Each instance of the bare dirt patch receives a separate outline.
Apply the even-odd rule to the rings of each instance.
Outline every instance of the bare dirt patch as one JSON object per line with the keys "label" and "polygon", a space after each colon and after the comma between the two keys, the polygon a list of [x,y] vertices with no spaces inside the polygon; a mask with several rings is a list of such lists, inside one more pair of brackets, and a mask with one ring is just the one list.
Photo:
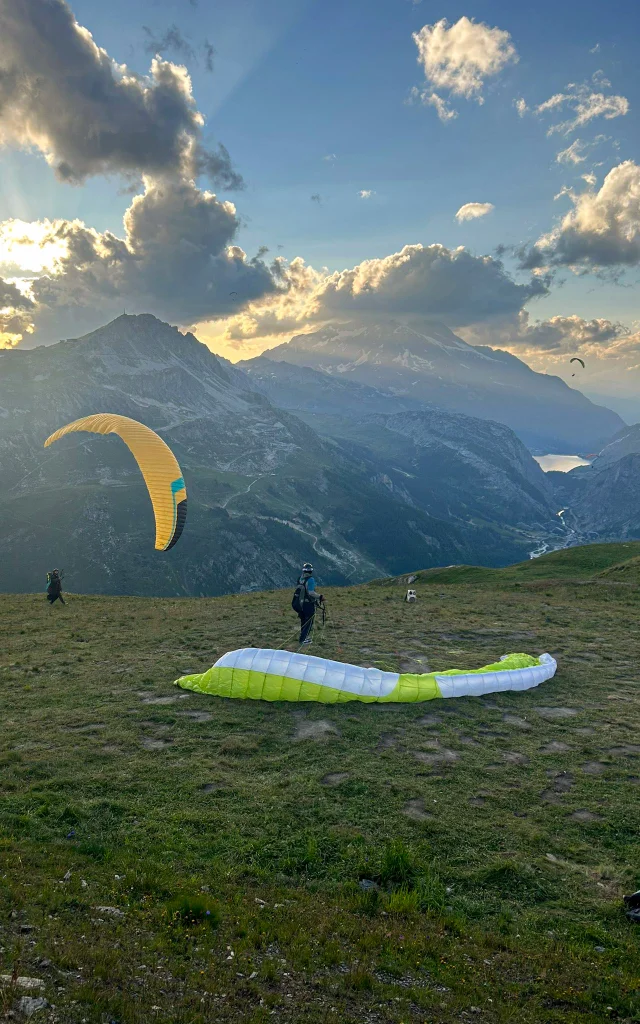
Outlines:
{"label": "bare dirt patch", "polygon": [[540,748],[540,753],[547,754],[561,753],[569,751],[572,748],[567,744],[563,742],[554,740],[549,742]]}
{"label": "bare dirt patch", "polygon": [[414,757],[423,764],[432,765],[441,765],[453,763],[459,760],[460,756],[458,752],[445,748],[428,753],[423,751],[418,751],[414,752]]}
{"label": "bare dirt patch", "polygon": [[337,726],[331,721],[322,719],[318,720],[302,720],[297,723],[293,739],[296,742],[307,740],[325,740],[332,736],[340,736],[340,732]]}
{"label": "bare dirt patch", "polygon": [[425,821],[433,818],[433,815],[425,809],[423,798],[416,798],[408,801],[403,808],[402,813],[406,816],[415,821]]}
{"label": "bare dirt patch", "polygon": [[524,719],[516,715],[510,714],[505,714],[501,717],[504,723],[514,726],[523,730],[531,730],[532,725]]}
{"label": "bare dirt patch", "polygon": [[430,673],[430,669],[427,657],[423,654],[411,652],[403,652],[400,658],[399,665],[399,673],[420,674]]}
{"label": "bare dirt patch", "polygon": [[513,751],[504,751],[501,755],[504,761],[511,764],[524,765],[529,763],[529,759],[528,756],[522,753]]}
{"label": "bare dirt patch", "polygon": [[427,714],[417,720],[416,724],[422,726],[436,726],[441,724],[443,720],[441,716],[437,714]]}
{"label": "bare dirt patch", "polygon": [[548,721],[556,721],[565,719],[576,716],[579,712],[578,709],[563,707],[538,707],[534,709],[541,717]]}
{"label": "bare dirt patch", "polygon": [[349,772],[335,772],[333,773],[328,773],[320,780],[322,785],[330,787],[336,787],[351,777]]}
{"label": "bare dirt patch", "polygon": [[585,823],[597,821],[601,821],[602,817],[599,815],[586,809],[579,809],[569,815],[570,819],[578,822]]}
{"label": "bare dirt patch", "polygon": [[598,761],[588,761],[582,765],[582,772],[589,775],[600,775],[605,771],[607,766],[605,763]]}
{"label": "bare dirt patch", "polygon": [[147,751],[157,751],[168,747],[172,742],[171,740],[167,739],[148,737],[143,737],[141,740],[141,744]]}
{"label": "bare dirt patch", "polygon": [[177,713],[182,717],[190,719],[196,722],[206,722],[211,720],[213,716],[210,712],[196,711],[182,711]]}

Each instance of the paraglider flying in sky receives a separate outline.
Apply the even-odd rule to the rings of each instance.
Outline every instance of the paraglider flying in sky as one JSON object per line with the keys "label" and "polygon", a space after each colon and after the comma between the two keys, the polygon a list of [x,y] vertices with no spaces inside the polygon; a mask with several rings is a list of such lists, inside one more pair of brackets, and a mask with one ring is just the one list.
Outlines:
{"label": "paraglider flying in sky", "polygon": [[[570,364],[574,362],[575,361],[580,363],[583,369],[585,368],[585,364],[583,360],[581,358],[577,357],[572,357],[570,360]],[[571,377],[575,376],[574,372]]]}
{"label": "paraglider flying in sky", "polygon": [[165,551],[173,547],[181,535],[185,524],[187,512],[187,494],[180,467],[170,448],[153,430],[128,417],[107,413],[101,413],[79,419],[61,428],[47,439],[44,446],[48,447],[64,435],[78,431],[102,434],[114,433],[122,439],[131,451],[142,473],[153,507],[156,525],[155,549]]}

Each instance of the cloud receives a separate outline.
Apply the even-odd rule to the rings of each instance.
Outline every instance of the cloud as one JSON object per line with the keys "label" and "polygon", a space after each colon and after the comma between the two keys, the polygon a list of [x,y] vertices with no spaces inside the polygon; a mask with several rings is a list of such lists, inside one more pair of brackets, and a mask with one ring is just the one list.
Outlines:
{"label": "cloud", "polygon": [[149,27],[143,25],[143,31],[147,37],[147,41],[144,46],[145,52],[153,56],[162,54],[170,51],[187,59],[195,59],[195,52],[190,44],[183,36],[178,26],[174,23],[161,35],[155,35]]}
{"label": "cloud", "polygon": [[[602,117],[607,120],[626,115],[629,109],[629,102],[625,97],[618,95],[606,95],[602,92],[594,92],[590,84],[586,83],[579,85],[569,84],[567,92],[555,94],[535,108],[535,112],[539,115],[567,107],[573,111],[574,116],[551,126],[546,134],[560,133],[567,135],[598,117]],[[596,83],[602,87],[607,87],[611,84],[605,79],[598,79],[596,74]]]}
{"label": "cloud", "polygon": [[66,0],[2,0],[0,7],[0,143],[41,151],[61,180],[76,184],[95,174],[195,176],[205,172],[222,187],[240,187],[243,181],[233,169],[224,146],[211,153],[204,147],[202,137],[204,119],[195,106],[190,78],[185,68],[154,57],[148,76],[140,76],[112,60],[104,49],[98,47],[89,31],[77,23]]}
{"label": "cloud", "polygon": [[432,25],[426,25],[412,35],[418,50],[418,61],[422,65],[427,81],[437,89],[445,89],[454,95],[483,102],[482,91],[485,80],[498,74],[507,64],[517,61],[518,57],[508,32],[479,23],[464,16],[451,26],[445,18]]}
{"label": "cloud", "polygon": [[468,342],[507,350],[524,359],[535,369],[558,372],[566,376],[576,369],[569,366],[569,359],[577,354],[587,362],[591,380],[595,381],[602,371],[612,372],[617,376],[630,368],[636,369],[640,351],[640,332],[621,323],[602,318],[587,320],[577,315],[557,316],[532,322],[526,309],[515,314],[490,322],[481,322],[459,329],[459,334]]}
{"label": "cloud", "polygon": [[363,199],[368,199],[376,194],[375,190],[360,190],[358,193],[359,197]]}
{"label": "cloud", "polygon": [[589,53],[594,54],[600,51],[601,48],[600,43],[596,43],[593,48],[589,49]]}
{"label": "cloud", "polygon": [[525,269],[555,265],[567,265],[579,269],[607,268],[637,265],[640,261],[640,167],[633,160],[627,160],[613,168],[606,176],[599,191],[590,188],[580,193],[567,190],[573,207],[552,231],[542,237],[531,247],[520,252],[520,265]]}
{"label": "cloud", "polygon": [[486,202],[484,203],[472,202],[467,203],[460,207],[455,216],[459,223],[470,220],[476,219],[485,216],[495,209],[494,204]]}
{"label": "cloud", "polygon": [[581,155],[587,147],[586,143],[579,139],[576,139],[565,149],[556,154],[556,162],[576,165],[586,160],[585,156]]}
{"label": "cloud", "polygon": [[527,300],[547,294],[547,281],[537,277],[522,285],[515,283],[496,259],[472,255],[462,248],[450,250],[441,245],[407,245],[399,252],[380,259],[369,260],[341,272],[330,273],[327,269],[317,270],[298,259],[281,268],[282,289],[251,303],[236,315],[214,329],[199,328],[199,336],[208,337],[213,348],[229,347],[241,350],[246,357],[278,344],[294,334],[314,329],[318,323],[336,321],[401,320],[423,326],[428,321],[444,322],[456,330],[470,325],[487,332],[492,324],[507,320],[512,327]]}
{"label": "cloud", "polygon": [[203,43],[203,50],[206,70],[211,73],[214,71],[214,58],[216,54],[215,48],[213,46],[206,38]]}
{"label": "cloud", "polygon": [[439,119],[444,123],[449,121],[458,117],[458,113],[448,105],[447,101],[434,92],[428,95],[424,92],[421,97],[424,104],[432,106],[436,109]]}
{"label": "cloud", "polygon": [[533,278],[526,284],[517,284],[508,276],[500,262],[488,256],[474,256],[462,247],[452,250],[438,244],[428,246],[407,245],[400,251],[383,258],[364,261],[352,269],[328,275],[312,296],[309,306],[309,315],[317,319],[366,314],[430,318],[455,326],[516,312],[529,300],[547,293],[548,288],[544,278]]}
{"label": "cloud", "polygon": [[323,200],[322,199],[321,195],[319,193],[315,193],[310,196],[311,201],[317,204],[318,205],[322,205]]}
{"label": "cloud", "polygon": [[513,102],[518,113],[519,117],[524,117],[529,109],[527,104],[524,98],[519,98]]}
{"label": "cloud", "polygon": [[[171,52],[186,60],[197,61],[197,56],[195,51],[176,24],[172,24],[162,35],[155,35],[149,27],[143,25],[143,31],[146,35],[148,40],[144,47],[145,51],[151,55],[159,55]],[[201,48],[206,70],[213,73],[214,67],[213,61],[216,52],[212,44],[205,37]]]}
{"label": "cloud", "polygon": [[[233,242],[239,223],[233,203],[221,201],[212,193],[197,189],[193,182],[146,179],[144,193],[135,197],[124,217],[124,238],[109,232],[100,233],[78,221],[49,221],[49,231],[40,244],[61,247],[63,255],[56,257],[48,271],[31,279],[28,311],[36,343],[45,343],[92,329],[126,307],[132,312],[154,311],[160,317],[187,327],[199,321],[232,315],[244,305],[287,288],[285,265],[277,259],[267,266],[260,254],[251,259]],[[32,244],[27,233],[25,243]]]}
{"label": "cloud", "polygon": [[332,162],[336,160],[337,158],[335,153],[331,153],[324,156],[323,160],[327,162]]}

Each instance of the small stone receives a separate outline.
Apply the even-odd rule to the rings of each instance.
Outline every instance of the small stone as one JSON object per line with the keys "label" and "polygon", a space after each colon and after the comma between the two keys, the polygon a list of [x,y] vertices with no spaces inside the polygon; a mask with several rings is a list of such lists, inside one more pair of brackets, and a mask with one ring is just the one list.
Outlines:
{"label": "small stone", "polygon": [[109,906],[97,906],[93,908],[100,913],[108,915],[114,917],[122,918],[125,916],[123,911],[118,908]]}
{"label": "small stone", "polygon": [[41,1010],[46,1009],[49,1005],[48,1001],[42,997],[35,997],[23,996],[15,1006],[21,1014],[28,1019],[32,1017],[36,1013]]}
{"label": "small stone", "polygon": [[361,879],[359,882],[359,886],[362,891],[375,891],[379,889],[378,885],[375,881],[368,879]]}
{"label": "small stone", "polygon": [[[45,983],[42,979],[23,976],[20,976],[15,979],[15,986],[26,991],[30,991],[44,989]],[[0,984],[5,985],[12,985],[14,980],[12,975],[0,974]]]}
{"label": "small stone", "polygon": [[598,946],[594,947],[595,951],[599,953],[604,953],[605,951],[605,947],[601,946]]}
{"label": "small stone", "polygon": [[63,877],[63,881],[66,882],[70,880],[72,876],[72,871],[69,869],[65,874]]}

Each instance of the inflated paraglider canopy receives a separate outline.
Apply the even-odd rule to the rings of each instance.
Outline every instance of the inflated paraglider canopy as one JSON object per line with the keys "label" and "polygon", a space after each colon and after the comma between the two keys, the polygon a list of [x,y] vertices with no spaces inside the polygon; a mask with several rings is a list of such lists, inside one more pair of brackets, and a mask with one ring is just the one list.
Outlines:
{"label": "inflated paraglider canopy", "polygon": [[226,653],[206,673],[181,677],[175,684],[183,688],[223,697],[248,698],[276,701],[310,701],[334,703],[356,700],[367,702],[415,702],[441,698],[476,696],[507,690],[526,690],[552,678],[558,665],[548,653],[535,657],[525,654],[507,654],[496,663],[473,671],[451,669],[443,672],[423,674],[400,674],[356,666],[283,650],[247,648]]}
{"label": "inflated paraglider canopy", "polygon": [[572,363],[575,361],[579,362],[583,368],[584,369],[585,368],[585,364],[583,360],[579,357],[573,357],[570,359],[570,363]]}
{"label": "inflated paraglider canopy", "polygon": [[152,502],[156,525],[155,549],[168,551],[178,540],[183,530],[187,512],[187,497],[185,485],[179,465],[171,450],[156,433],[144,425],[128,417],[107,413],[100,413],[77,420],[61,428],[47,439],[44,446],[48,447],[64,435],[79,431],[103,434],[116,433],[130,449],[142,473]]}

